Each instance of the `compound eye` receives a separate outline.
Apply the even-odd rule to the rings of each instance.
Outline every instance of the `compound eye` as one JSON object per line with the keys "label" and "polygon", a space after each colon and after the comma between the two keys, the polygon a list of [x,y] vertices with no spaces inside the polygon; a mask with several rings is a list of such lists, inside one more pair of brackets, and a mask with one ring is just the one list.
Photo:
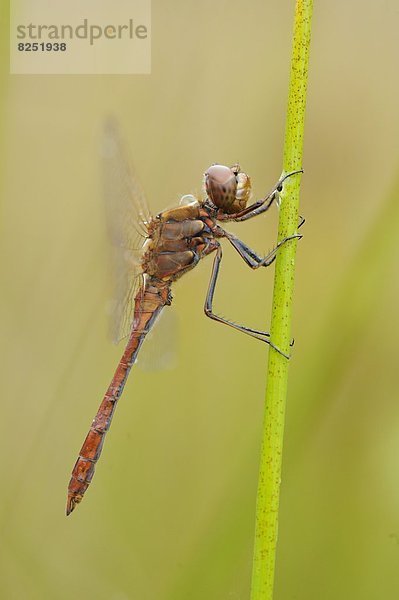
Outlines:
{"label": "compound eye", "polygon": [[230,168],[224,165],[214,164],[206,171],[205,176],[213,181],[217,185],[226,185],[229,181],[234,175],[234,171]]}
{"label": "compound eye", "polygon": [[237,183],[236,176],[232,169],[223,165],[213,165],[205,172],[205,183],[206,191],[210,199],[217,207],[226,209],[229,206],[234,202],[237,188]]}

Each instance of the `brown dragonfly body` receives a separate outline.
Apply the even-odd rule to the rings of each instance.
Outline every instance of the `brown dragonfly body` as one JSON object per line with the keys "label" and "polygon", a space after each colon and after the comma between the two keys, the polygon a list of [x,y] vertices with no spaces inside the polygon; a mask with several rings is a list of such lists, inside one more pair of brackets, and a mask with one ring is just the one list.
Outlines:
{"label": "brown dragonfly body", "polygon": [[222,254],[219,238],[227,238],[243,259],[252,268],[270,265],[275,258],[278,247],[289,239],[301,237],[297,234],[283,240],[265,257],[260,257],[240,240],[223,229],[217,222],[246,220],[266,211],[276,199],[285,179],[294,173],[288,174],[281,178],[265,198],[246,207],[250,194],[250,178],[236,165],[231,168],[220,165],[212,165],[205,174],[206,199],[202,202],[195,201],[161,213],[145,224],[147,233],[141,260],[142,283],[134,299],[134,313],[128,342],[110,385],[107,390],[81,449],[73,470],[68,489],[67,514],[71,513],[81,500],[93,477],[96,463],[100,456],[105,436],[110,426],[117,402],[121,395],[130,370],[135,361],[141,345],[162,309],[172,301],[171,290],[172,283],[190,270],[203,258],[209,254],[216,252],[211,279],[205,304],[206,315],[267,343],[280,352],[272,343],[268,333],[233,323],[213,313],[212,302]]}

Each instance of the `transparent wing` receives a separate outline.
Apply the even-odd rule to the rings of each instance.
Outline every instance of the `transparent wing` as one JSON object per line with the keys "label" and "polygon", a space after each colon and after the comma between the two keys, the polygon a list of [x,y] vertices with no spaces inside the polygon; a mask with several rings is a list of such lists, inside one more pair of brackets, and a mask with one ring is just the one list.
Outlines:
{"label": "transparent wing", "polygon": [[180,323],[179,316],[172,303],[172,306],[167,306],[160,314],[154,326],[149,332],[137,359],[137,367],[141,370],[146,372],[167,371],[175,369],[178,363],[178,348],[180,344]]}
{"label": "transparent wing", "polygon": [[144,193],[129,162],[127,153],[115,122],[110,119],[105,123],[102,147],[102,167],[107,228],[111,245],[111,268],[114,291],[110,310],[111,314],[111,337],[115,343],[129,334],[133,318],[134,306],[134,297],[142,281],[141,258],[144,243],[147,236],[147,226],[151,218]]}

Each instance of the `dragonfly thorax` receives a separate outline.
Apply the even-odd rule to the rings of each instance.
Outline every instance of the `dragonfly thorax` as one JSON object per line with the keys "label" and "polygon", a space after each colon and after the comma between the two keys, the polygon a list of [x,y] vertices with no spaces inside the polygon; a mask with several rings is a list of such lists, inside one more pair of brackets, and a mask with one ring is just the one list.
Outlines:
{"label": "dragonfly thorax", "polygon": [[205,173],[205,187],[207,195],[213,204],[227,214],[233,214],[242,210],[245,208],[251,193],[251,184],[249,176],[240,171],[240,166],[237,164],[232,167],[228,167],[223,165],[213,164]]}

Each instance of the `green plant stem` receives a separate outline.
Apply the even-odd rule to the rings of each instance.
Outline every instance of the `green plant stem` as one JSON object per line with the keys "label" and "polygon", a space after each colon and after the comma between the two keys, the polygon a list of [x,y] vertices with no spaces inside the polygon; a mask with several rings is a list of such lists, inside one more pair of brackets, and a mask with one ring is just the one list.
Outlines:
{"label": "green plant stem", "polygon": [[[278,527],[279,494],[280,490],[284,423],[288,378],[288,359],[270,347],[268,364],[265,414],[257,498],[251,600],[272,600],[273,593]],[[312,0],[296,0],[290,79],[284,148],[283,172],[287,173],[302,168],[303,139],[312,9]],[[277,254],[275,274],[271,326],[271,341],[285,353],[289,353],[290,346],[295,260],[297,241],[291,240],[283,245]],[[279,242],[297,231],[300,181],[300,175],[295,175],[286,181],[281,197],[278,237]]]}

